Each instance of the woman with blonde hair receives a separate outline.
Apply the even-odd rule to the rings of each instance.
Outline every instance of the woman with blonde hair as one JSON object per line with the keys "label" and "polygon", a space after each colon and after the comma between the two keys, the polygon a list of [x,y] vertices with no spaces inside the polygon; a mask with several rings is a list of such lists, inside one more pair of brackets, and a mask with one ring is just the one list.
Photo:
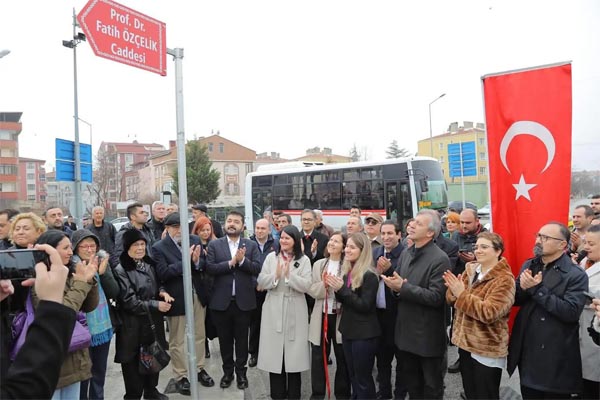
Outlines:
{"label": "woman with blonde hair", "polygon": [[325,283],[334,289],[337,301],[341,302],[342,310],[339,328],[342,335],[342,344],[353,391],[353,398],[364,399],[374,399],[376,395],[372,372],[381,331],[376,313],[376,299],[378,288],[378,278],[372,266],[372,252],[369,239],[362,233],[354,233],[349,237],[344,251],[345,255],[342,270],[343,278],[328,273],[325,277]]}
{"label": "woman with blonde hair", "polygon": [[446,299],[449,304],[453,304],[455,310],[452,341],[459,349],[460,368],[466,399],[498,399],[502,369],[506,367],[506,359],[508,352],[509,335],[508,322],[509,314],[515,298],[515,280],[510,267],[502,254],[504,250],[503,240],[497,233],[483,232],[478,235],[476,244],[472,247],[477,261],[467,263],[464,274],[456,276],[447,270],[443,277],[447,288]]}
{"label": "woman with blonde hair", "polygon": [[9,232],[9,237],[15,248],[27,248],[35,243],[42,233],[46,231],[47,227],[40,217],[33,213],[29,212],[27,213],[21,213],[14,217]]}

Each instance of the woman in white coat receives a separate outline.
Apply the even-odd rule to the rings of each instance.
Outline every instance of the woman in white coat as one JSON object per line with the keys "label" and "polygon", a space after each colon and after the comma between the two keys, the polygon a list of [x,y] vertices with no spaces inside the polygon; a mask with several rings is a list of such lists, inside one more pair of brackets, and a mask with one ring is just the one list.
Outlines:
{"label": "woman in white coat", "polygon": [[[582,363],[583,385],[583,399],[600,399],[600,350],[589,335],[587,330],[594,316],[594,307],[590,304],[585,307],[580,317],[580,348]],[[585,240],[583,249],[587,252],[587,257],[579,264],[585,269],[589,282],[589,292],[597,298],[600,298],[600,225],[594,225],[589,227],[585,235]]]}
{"label": "woman in white coat", "polygon": [[301,246],[301,234],[295,226],[288,225],[281,231],[279,252],[269,254],[265,260],[258,281],[258,290],[268,290],[262,312],[260,341],[259,346],[258,368],[270,373],[270,390],[272,399],[300,399],[301,391],[301,372],[310,369],[310,350],[308,338],[308,311],[305,296],[311,285],[311,262],[303,253]]}

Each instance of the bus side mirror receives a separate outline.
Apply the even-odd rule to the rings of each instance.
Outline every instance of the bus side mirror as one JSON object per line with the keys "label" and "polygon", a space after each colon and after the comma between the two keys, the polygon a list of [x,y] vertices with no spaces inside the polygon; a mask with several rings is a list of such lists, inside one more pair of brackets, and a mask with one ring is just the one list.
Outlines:
{"label": "bus side mirror", "polygon": [[428,192],[429,188],[428,187],[428,183],[426,179],[421,179],[419,180],[421,188],[421,192],[426,193],[424,192]]}

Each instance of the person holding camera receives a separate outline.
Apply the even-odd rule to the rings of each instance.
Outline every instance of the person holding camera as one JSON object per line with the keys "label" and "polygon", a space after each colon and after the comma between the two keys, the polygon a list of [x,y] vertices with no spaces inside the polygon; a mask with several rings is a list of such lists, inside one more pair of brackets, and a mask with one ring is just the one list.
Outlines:
{"label": "person holding camera", "polygon": [[[22,282],[22,287],[29,287],[34,285],[39,301],[35,314],[34,320],[29,327],[26,340],[8,371],[4,374],[0,388],[0,398],[5,399],[39,398],[47,399],[51,397],[56,387],[63,362],[69,346],[76,318],[75,310],[63,305],[64,291],[69,273],[56,249],[46,244],[35,245],[35,250],[44,251],[49,255],[49,266],[41,262],[35,265],[35,279],[29,279]],[[15,288],[10,280],[0,280],[0,302],[4,303],[5,299],[14,293]]]}
{"label": "person holding camera", "polygon": [[109,299],[116,299],[119,293],[119,287],[108,264],[109,258],[107,252],[98,252],[100,245],[99,238],[87,229],[80,229],[73,232],[72,239],[73,257],[74,261],[83,261],[97,266],[96,279],[98,283],[99,304],[96,309],[86,314],[87,324],[91,335],[90,356],[92,363],[92,378],[81,382],[80,399],[104,399],[104,387],[110,343],[113,335],[113,330],[109,310]]}

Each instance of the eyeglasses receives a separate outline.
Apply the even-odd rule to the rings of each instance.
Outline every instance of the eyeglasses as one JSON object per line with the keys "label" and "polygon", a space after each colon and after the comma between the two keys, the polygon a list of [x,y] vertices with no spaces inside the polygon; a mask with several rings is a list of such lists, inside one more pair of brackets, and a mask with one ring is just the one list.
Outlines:
{"label": "eyeglasses", "polygon": [[379,224],[379,222],[375,220],[371,219],[365,221],[367,225],[375,225]]}
{"label": "eyeglasses", "polygon": [[481,250],[486,250],[494,247],[491,245],[483,244],[481,245],[473,245],[472,248],[474,250],[483,249]]}
{"label": "eyeglasses", "polygon": [[80,248],[88,250],[94,250],[98,247],[97,246],[96,244],[86,244],[88,245],[83,244],[79,246]]}
{"label": "eyeglasses", "polygon": [[538,233],[535,234],[536,239],[538,239],[542,242],[546,242],[549,239],[551,239],[559,241],[563,241],[566,239],[557,238],[550,236]]}

